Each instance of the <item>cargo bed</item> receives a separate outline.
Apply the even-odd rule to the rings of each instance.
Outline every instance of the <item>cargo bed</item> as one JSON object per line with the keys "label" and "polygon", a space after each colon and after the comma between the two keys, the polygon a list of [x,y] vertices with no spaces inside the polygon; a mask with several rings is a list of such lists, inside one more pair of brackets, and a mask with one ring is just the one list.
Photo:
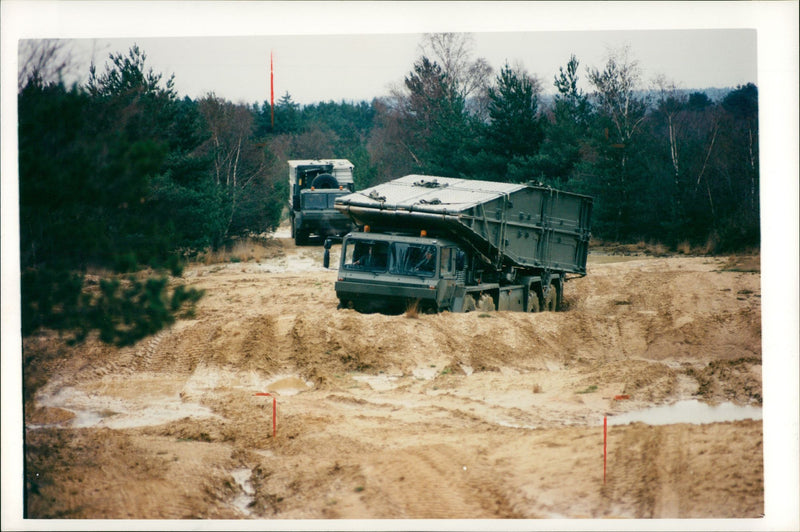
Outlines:
{"label": "cargo bed", "polygon": [[586,270],[592,201],[590,197],[539,186],[417,175],[407,176],[335,199],[335,208],[351,217],[358,225],[371,227],[375,232],[397,232],[399,227],[405,231],[418,233],[423,229],[431,236],[438,235],[466,242],[497,267],[505,266],[562,271],[568,273],[585,274]]}

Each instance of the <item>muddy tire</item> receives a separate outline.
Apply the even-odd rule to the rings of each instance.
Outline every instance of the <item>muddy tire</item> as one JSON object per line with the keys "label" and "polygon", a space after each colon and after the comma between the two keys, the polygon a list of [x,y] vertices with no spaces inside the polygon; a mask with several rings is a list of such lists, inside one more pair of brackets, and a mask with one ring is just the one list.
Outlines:
{"label": "muddy tire", "polygon": [[476,310],[476,303],[474,297],[471,295],[466,295],[464,299],[463,308],[463,312],[470,312]]}
{"label": "muddy tire", "polygon": [[339,187],[338,181],[333,175],[329,174],[321,174],[313,179],[311,186],[315,189],[334,189]]}
{"label": "muddy tire", "polygon": [[491,295],[487,294],[483,294],[478,302],[478,309],[484,312],[492,312],[496,310],[496,306],[495,305],[494,300]]}
{"label": "muddy tire", "polygon": [[434,303],[429,303],[431,304],[427,304],[421,305],[420,310],[422,314],[430,315],[435,314],[439,312],[438,306]]}
{"label": "muddy tire", "polygon": [[559,288],[557,283],[552,283],[548,292],[548,296],[545,298],[544,305],[544,311],[555,312],[558,310],[558,302],[560,298],[559,292]]}
{"label": "muddy tire", "polygon": [[308,241],[308,237],[309,235],[308,231],[297,230],[294,237],[295,241],[295,245],[298,246],[306,245]]}
{"label": "muddy tire", "polygon": [[526,312],[532,313],[536,313],[540,312],[540,302],[538,294],[533,290],[531,290],[526,307]]}

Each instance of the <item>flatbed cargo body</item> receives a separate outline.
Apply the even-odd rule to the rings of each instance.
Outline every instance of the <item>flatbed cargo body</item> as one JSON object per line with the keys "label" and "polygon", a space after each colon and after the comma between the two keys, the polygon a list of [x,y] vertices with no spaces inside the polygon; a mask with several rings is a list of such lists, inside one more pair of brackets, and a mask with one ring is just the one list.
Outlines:
{"label": "flatbed cargo body", "polygon": [[546,187],[416,175],[410,175],[387,183],[336,199],[335,207],[352,218],[361,226],[370,226],[374,232],[403,230],[428,232],[467,242],[494,264],[537,269],[553,269],[579,274],[585,273],[592,202],[591,198]]}

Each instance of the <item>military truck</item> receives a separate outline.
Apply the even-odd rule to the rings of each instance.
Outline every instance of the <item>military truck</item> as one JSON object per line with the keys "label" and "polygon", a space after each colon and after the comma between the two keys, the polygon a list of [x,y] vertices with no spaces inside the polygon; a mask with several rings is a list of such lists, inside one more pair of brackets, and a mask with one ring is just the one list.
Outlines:
{"label": "military truck", "polygon": [[585,276],[593,198],[534,184],[514,184],[418,175],[409,175],[335,200],[335,208],[353,219],[361,229],[348,234],[343,239],[337,280],[335,286],[340,308],[353,308],[362,312],[401,313],[414,304],[422,312],[466,312],[474,310],[555,311],[561,307],[564,285],[570,279]]}
{"label": "military truck", "polygon": [[334,199],[355,191],[352,173],[354,165],[346,159],[330,159],[328,160],[289,160],[289,205],[291,229],[291,235],[297,245],[307,244],[311,234],[321,237],[342,236],[355,228],[351,219],[334,208]]}

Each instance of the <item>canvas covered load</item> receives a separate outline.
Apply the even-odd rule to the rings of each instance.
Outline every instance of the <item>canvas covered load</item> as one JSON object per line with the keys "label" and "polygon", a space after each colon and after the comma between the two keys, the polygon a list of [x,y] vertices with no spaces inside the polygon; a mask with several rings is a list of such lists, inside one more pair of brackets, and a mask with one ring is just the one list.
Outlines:
{"label": "canvas covered load", "polygon": [[370,227],[372,231],[418,233],[424,229],[428,235],[451,238],[468,244],[497,266],[505,265],[529,269],[550,269],[585,275],[589,239],[592,198],[585,196],[556,190],[549,187],[418,175],[410,175],[351,194],[337,198],[335,208],[350,216],[358,225]]}

